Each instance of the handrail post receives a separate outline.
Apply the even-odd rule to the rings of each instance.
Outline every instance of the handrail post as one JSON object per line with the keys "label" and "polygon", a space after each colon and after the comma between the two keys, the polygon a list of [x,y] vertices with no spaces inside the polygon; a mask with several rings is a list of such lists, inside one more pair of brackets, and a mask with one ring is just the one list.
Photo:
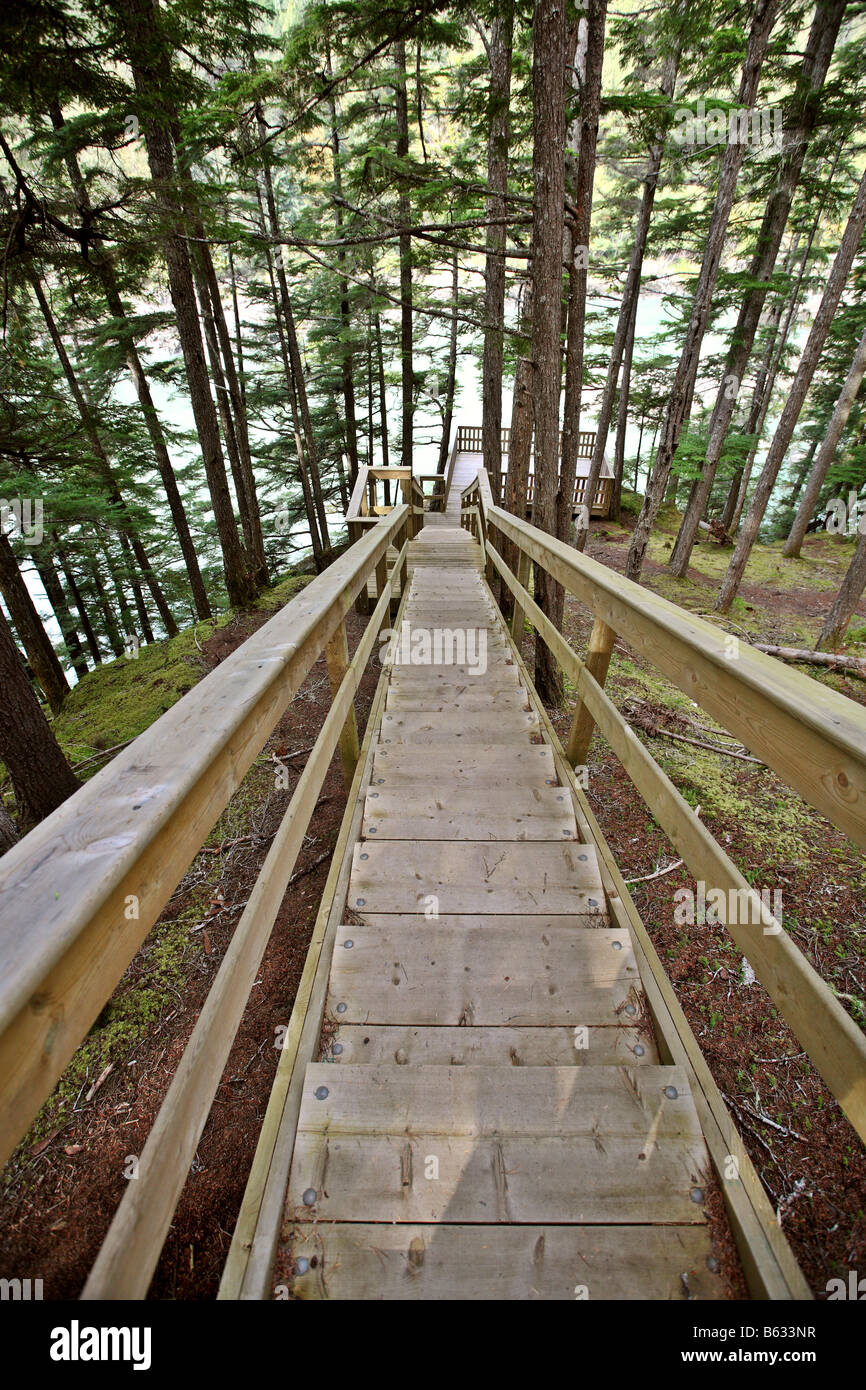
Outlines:
{"label": "handrail post", "polygon": [[[525,612],[519,600],[516,596],[513,601],[512,613],[508,624],[511,637],[520,651],[525,628]],[[518,555],[516,577],[523,588],[528,589],[530,576],[531,564],[530,558],[522,548],[518,548]]]}
{"label": "handrail post", "polygon": [[[326,659],[332,698],[335,698],[349,666],[349,654],[345,617],[326,646]],[[344,781],[348,791],[351,786],[360,752],[360,746],[354,702],[351,702],[340,736],[339,745]]]}
{"label": "handrail post", "polygon": [[[598,617],[594,622],[590,637],[585,666],[600,687],[604,686],[617,633]],[[576,704],[565,755],[574,768],[585,764],[595,724],[594,720],[583,700],[579,698]]]}

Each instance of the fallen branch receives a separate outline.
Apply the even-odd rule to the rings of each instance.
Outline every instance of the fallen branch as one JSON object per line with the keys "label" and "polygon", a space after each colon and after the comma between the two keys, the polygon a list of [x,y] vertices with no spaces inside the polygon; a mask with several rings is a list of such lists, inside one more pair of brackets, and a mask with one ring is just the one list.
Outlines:
{"label": "fallen branch", "polygon": [[123,749],[133,742],[134,737],[107,749],[101,750],[95,754],[83,760],[72,765],[72,770],[75,771],[93,762]]}
{"label": "fallen branch", "polygon": [[753,643],[756,649],[770,655],[789,662],[818,665],[843,670],[861,679],[866,680],[866,658],[862,658],[759,643]]}
{"label": "fallen branch", "polygon": [[646,882],[654,880],[666,875],[683,865],[683,859],[681,858],[665,868],[648,875],[636,878],[625,879],[625,884],[632,884]]}
{"label": "fallen branch", "polygon": [[714,752],[721,755],[735,758],[762,766],[766,766],[760,760],[750,755],[726,748],[701,740],[694,739],[673,732],[663,728],[659,727],[647,732],[660,735]]}

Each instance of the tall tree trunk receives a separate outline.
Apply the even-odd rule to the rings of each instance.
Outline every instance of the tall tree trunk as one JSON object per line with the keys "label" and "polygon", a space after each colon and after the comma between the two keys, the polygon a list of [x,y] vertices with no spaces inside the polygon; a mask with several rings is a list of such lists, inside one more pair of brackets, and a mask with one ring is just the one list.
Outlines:
{"label": "tall tree trunk", "polygon": [[782,166],[764,215],[755,254],[749,269],[749,285],[734,329],[709,427],[707,451],[700,478],[693,489],[669,562],[676,575],[685,575],[700,523],[708,500],[749,359],[810,138],[818,113],[819,99],[848,0],[818,0],[803,62],[784,125],[785,149]]}
{"label": "tall tree trunk", "polygon": [[[94,663],[98,666],[102,661],[102,656],[98,640],[91,621],[84,598],[72,567],[71,561],[56,532],[53,532],[52,538],[61,568],[80,620],[82,632]],[[119,650],[122,651],[122,643]]]}
{"label": "tall tree trunk", "polygon": [[[633,580],[639,579],[651,531],[664,497],[671,468],[682,430],[689,418],[700,360],[701,346],[707,326],[738,177],[745,153],[745,143],[727,143],[722,160],[719,182],[689,324],[665,415],[653,469],[627,557],[626,575]],[[756,96],[761,69],[778,7],[778,0],[757,0],[737,100],[738,107],[753,107]]]}
{"label": "tall tree trunk", "polygon": [[[278,291],[270,248],[265,247],[265,257],[268,271],[277,332],[289,400],[298,468],[314,562],[319,573],[325,566],[324,550],[319,530],[314,497],[308,471],[294,374],[283,322],[283,302]],[[257,184],[262,233],[266,235],[264,216],[260,192]]]}
{"label": "tall tree trunk", "polygon": [[[651,217],[657,189],[664,151],[664,140],[660,139],[651,147],[630,260],[605,382],[599,407],[596,437],[587,483],[587,495],[591,497],[601,475],[620,367],[627,354],[630,375],[637,307],[640,293],[641,275]],[[666,61],[661,83],[661,94],[669,100],[673,97],[679,65],[680,49],[680,44]],[[611,516],[618,521],[622,479],[622,454],[620,458],[619,484],[614,483],[615,505],[612,498]],[[627,411],[622,410],[623,397],[627,408],[628,390],[620,391],[620,416],[627,419]],[[579,548],[583,549],[586,540],[583,536]],[[618,425],[617,444],[620,438],[620,430]]]}
{"label": "tall tree trunk", "polygon": [[389,465],[389,451],[388,440],[386,391],[380,317],[377,311],[375,317],[376,342],[378,373],[379,402],[381,433],[382,466],[386,469]]}
{"label": "tall tree trunk", "polygon": [[[482,439],[483,465],[489,476],[494,499],[500,501],[502,462],[502,389],[506,263],[505,259],[511,80],[514,8],[513,0],[505,0],[497,9],[492,22],[489,47],[490,71],[488,94],[488,121],[486,231],[484,334],[482,369]],[[443,451],[447,458],[448,432],[443,435]]]}
{"label": "tall tree trunk", "polygon": [[[401,321],[401,365],[402,419],[401,466],[411,468],[413,456],[414,375],[413,358],[413,301],[410,200],[406,178],[402,171],[399,177],[399,217],[400,227],[399,242]],[[393,45],[395,69],[396,154],[399,161],[407,162],[409,153],[409,136],[405,44],[401,37]]]}
{"label": "tall tree trunk", "polygon": [[227,391],[234,427],[242,489],[242,500],[245,517],[245,532],[248,536],[249,567],[258,586],[266,586],[269,581],[255,477],[253,467],[246,410],[218,281],[210,249],[200,217],[196,209],[193,230],[198,239],[197,252],[193,262],[199,264],[206,289]]}
{"label": "tall tree trunk", "polygon": [[780,469],[788,448],[855,255],[866,223],[866,172],[864,172],[855,201],[794,379],[757,485],[750,509],[743,526],[715,605],[718,611],[727,612],[736,594]]}
{"label": "tall tree trunk", "polygon": [[[304,461],[312,493],[321,545],[322,558],[327,562],[331,548],[324,503],[318,459],[307,395],[305,377],[282,252],[281,233],[267,148],[265,144],[261,163],[270,233],[273,245],[283,327],[292,379],[290,394],[297,401],[304,438]],[[257,107],[257,121],[261,138],[265,139],[267,132],[261,108]]]}
{"label": "tall tree trunk", "polygon": [[[111,316],[123,329],[121,337],[128,370],[132,379],[154,452],[154,459],[165,491],[190,583],[197,617],[201,620],[212,616],[194,545],[163,430],[118,288],[113,266],[108,258],[91,252],[90,261],[101,284]],[[76,157],[70,153],[66,158],[66,165],[81,211],[90,213],[90,198]],[[60,130],[66,122],[59,103],[53,102],[50,113],[55,130]]]}
{"label": "tall tree trunk", "polygon": [[[588,0],[586,63],[579,121],[578,161],[574,192],[574,214],[571,239],[572,254],[568,268],[569,285],[561,469],[557,513],[557,532],[559,539],[567,542],[571,539],[580,423],[585,347],[585,331],[588,255],[598,133],[607,0]],[[564,592],[560,590],[558,596],[557,627],[561,624]],[[577,547],[582,550],[588,530],[578,530]],[[591,508],[594,487],[585,493],[586,505]]]}
{"label": "tall tree trunk", "polygon": [[64,672],[19,569],[15,554],[7,537],[0,528],[0,590],[19,638],[31,667],[53,712],[59,711],[69,691],[69,686]]}
{"label": "tall tree trunk", "polygon": [[[621,515],[621,501],[624,467],[625,444],[629,403],[638,297],[636,294],[633,300],[631,322],[627,333],[619,398],[614,458],[613,478],[610,515],[612,520],[619,522]],[[637,470],[636,468],[635,491],[637,488]]]}
{"label": "tall tree trunk", "polygon": [[212,399],[196,305],[195,292],[186,235],[185,215],[175,187],[175,166],[171,137],[172,114],[170,96],[173,87],[170,60],[163,33],[160,13],[155,0],[111,0],[123,26],[129,62],[145,119],[142,123],[150,170],[161,221],[160,233],[192,407],[222,553],[229,603],[240,607],[252,600],[255,591],[248,572],[230,496],[215,407]]}
{"label": "tall tree trunk", "polygon": [[252,556],[253,544],[252,517],[233,410],[223,370],[209,293],[193,256],[194,278],[204,339],[208,355],[223,439],[234,485],[237,510],[240,517],[247,566],[251,572],[254,567]]}
{"label": "tall tree trunk", "polygon": [[61,582],[57,572],[51,552],[46,545],[34,548],[33,555],[35,565],[61,631],[72,667],[79,679],[83,679],[89,672],[85,653]]}
{"label": "tall tree trunk", "polygon": [[[109,498],[119,514],[121,540],[130,546],[151,593],[169,637],[176,636],[179,630],[124,501],[107,453],[102,443],[92,411],[74,369],[60,334],[38,276],[31,271],[27,277],[33,289],[92,451],[94,462],[105,486]],[[140,598],[139,609],[145,634],[150,631],[146,610]],[[136,596],[139,601],[140,589]]]}
{"label": "tall tree trunk", "polygon": [[783,552],[786,557],[799,556],[808,525],[814,511],[819,494],[829,469],[835,457],[837,447],[866,372],[866,331],[859,342],[847,377],[835,406],[829,425],[802,496],[796,516]]}
{"label": "tall tree trunk", "polygon": [[[458,325],[457,317],[459,284],[459,271],[458,256],[455,249],[452,258],[452,268],[451,301],[452,315],[449,336],[449,351],[442,436],[440,444],[438,471],[443,474],[447,462],[452,425],[456,385]],[[501,382],[500,385],[500,433],[499,437],[501,442]],[[496,496],[498,500],[499,493],[497,488]]]}
{"label": "tall tree trunk", "polygon": [[[566,130],[564,88],[566,50],[566,12],[561,0],[535,0],[533,15],[533,179],[534,207],[532,265],[533,293],[532,341],[535,444],[534,525],[556,536],[559,465],[559,404],[561,381],[561,310],[565,183],[565,142]],[[562,696],[562,680],[558,665],[548,646],[536,637],[535,680],[539,695],[547,704],[558,705]],[[535,574],[535,599],[544,613],[553,620],[559,610],[558,584],[538,565]]]}
{"label": "tall tree trunk", "polygon": [[[88,571],[93,588],[96,593],[108,641],[116,658],[124,654],[124,642],[115,618],[115,613],[102,579],[97,555],[91,555],[88,561]],[[104,551],[108,572],[118,600],[118,606],[125,631],[129,633],[133,631],[134,627],[116,571],[106,550]]]}
{"label": "tall tree trunk", "polygon": [[773,395],[776,380],[799,301],[800,290],[823,206],[823,202],[813,223],[805,252],[801,260],[796,284],[789,298],[783,324],[773,347],[771,343],[769,365],[759,370],[745,432],[754,438],[745,467],[733,480],[720,521],[729,534],[735,534],[739,525],[760,440]]}
{"label": "tall tree trunk", "polygon": [[52,812],[78,788],[79,784],[58,744],[31,686],[8,624],[0,609],[0,686],[4,694],[0,706],[0,758],[10,775],[19,811],[20,829],[26,831]]}
{"label": "tall tree trunk", "polygon": [[0,855],[4,854],[17,842],[19,837],[13,822],[1,800],[0,803]]}
{"label": "tall tree trunk", "polygon": [[367,438],[368,442],[367,455],[367,467],[373,467],[375,444],[374,409],[373,345],[373,324],[372,315],[368,310],[367,321],[367,341],[366,346],[367,368]]}
{"label": "tall tree trunk", "polygon": [[[350,476],[349,485],[353,489],[358,470],[358,447],[354,369],[354,355],[348,278],[342,274],[338,281],[341,332],[340,349],[341,379],[344,407],[346,450],[349,461]],[[342,163],[336,100],[332,96],[329,102],[330,112],[334,191],[333,205],[337,238],[342,239],[344,226],[343,205]],[[346,266],[346,249],[339,249],[337,263],[341,270]],[[328,57],[328,71],[331,71],[330,51]]]}
{"label": "tall tree trunk", "polygon": [[837,649],[844,640],[848,625],[854,615],[866,584],[866,531],[862,529],[848,571],[820,632],[815,646],[815,650]]}

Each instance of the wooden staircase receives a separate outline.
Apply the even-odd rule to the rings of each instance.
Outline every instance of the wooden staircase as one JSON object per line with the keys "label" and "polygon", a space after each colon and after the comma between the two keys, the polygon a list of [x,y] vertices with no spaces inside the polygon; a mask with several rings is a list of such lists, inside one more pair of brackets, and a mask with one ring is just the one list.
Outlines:
{"label": "wooden staircase", "polygon": [[290,1270],[289,1294],[300,1299],[557,1299],[721,1297],[722,1289],[711,1252],[703,1188],[710,1163],[689,1088],[680,1068],[659,1064],[628,931],[611,925],[594,845],[581,842],[570,791],[560,783],[535,702],[479,569],[481,552],[448,509],[410,543],[411,586],[401,616],[410,633],[471,629],[485,646],[483,663],[394,664],[371,755],[360,835],[353,847],[346,910],[335,940],[319,1060],[307,1066],[287,1197],[288,1242],[278,1266]]}

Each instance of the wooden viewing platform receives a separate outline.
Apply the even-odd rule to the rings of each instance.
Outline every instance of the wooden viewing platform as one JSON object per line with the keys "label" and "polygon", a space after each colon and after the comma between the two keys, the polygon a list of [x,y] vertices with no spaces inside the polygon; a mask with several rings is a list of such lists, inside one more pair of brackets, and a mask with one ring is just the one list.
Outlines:
{"label": "wooden viewing platform", "polygon": [[[733,662],[726,634],[495,506],[477,455],[454,447],[435,512],[409,469],[391,471],[402,497],[375,502],[376,469],[361,472],[348,519],[356,543],[119,756],[6,855],[0,866],[0,1104],[4,1157],[20,1140],[318,656],[326,654],[333,700],[153,1127],[91,1272],[84,1297],[145,1297],[329,765],[339,752],[349,797],[222,1278],[221,1299],[719,1298],[724,1295],[707,1219],[707,1183],[718,1183],[752,1297],[803,1300],[811,1295],[579,782],[594,729],[606,740],[692,875],[750,909],[726,928],[862,1139],[866,1134],[866,1039],[627,724],[602,688],[617,637],[644,657],[858,844],[866,845],[866,711],[742,642]],[[535,692],[520,651],[526,622],[543,636],[578,693],[569,738],[563,749]],[[533,599],[532,567],[545,569],[592,613],[594,624],[585,662],[553,627]],[[378,649],[384,665],[362,739],[353,710],[358,681]],[[344,621],[352,604],[371,614],[351,660]],[[491,586],[498,577],[515,602],[506,621]]]}

